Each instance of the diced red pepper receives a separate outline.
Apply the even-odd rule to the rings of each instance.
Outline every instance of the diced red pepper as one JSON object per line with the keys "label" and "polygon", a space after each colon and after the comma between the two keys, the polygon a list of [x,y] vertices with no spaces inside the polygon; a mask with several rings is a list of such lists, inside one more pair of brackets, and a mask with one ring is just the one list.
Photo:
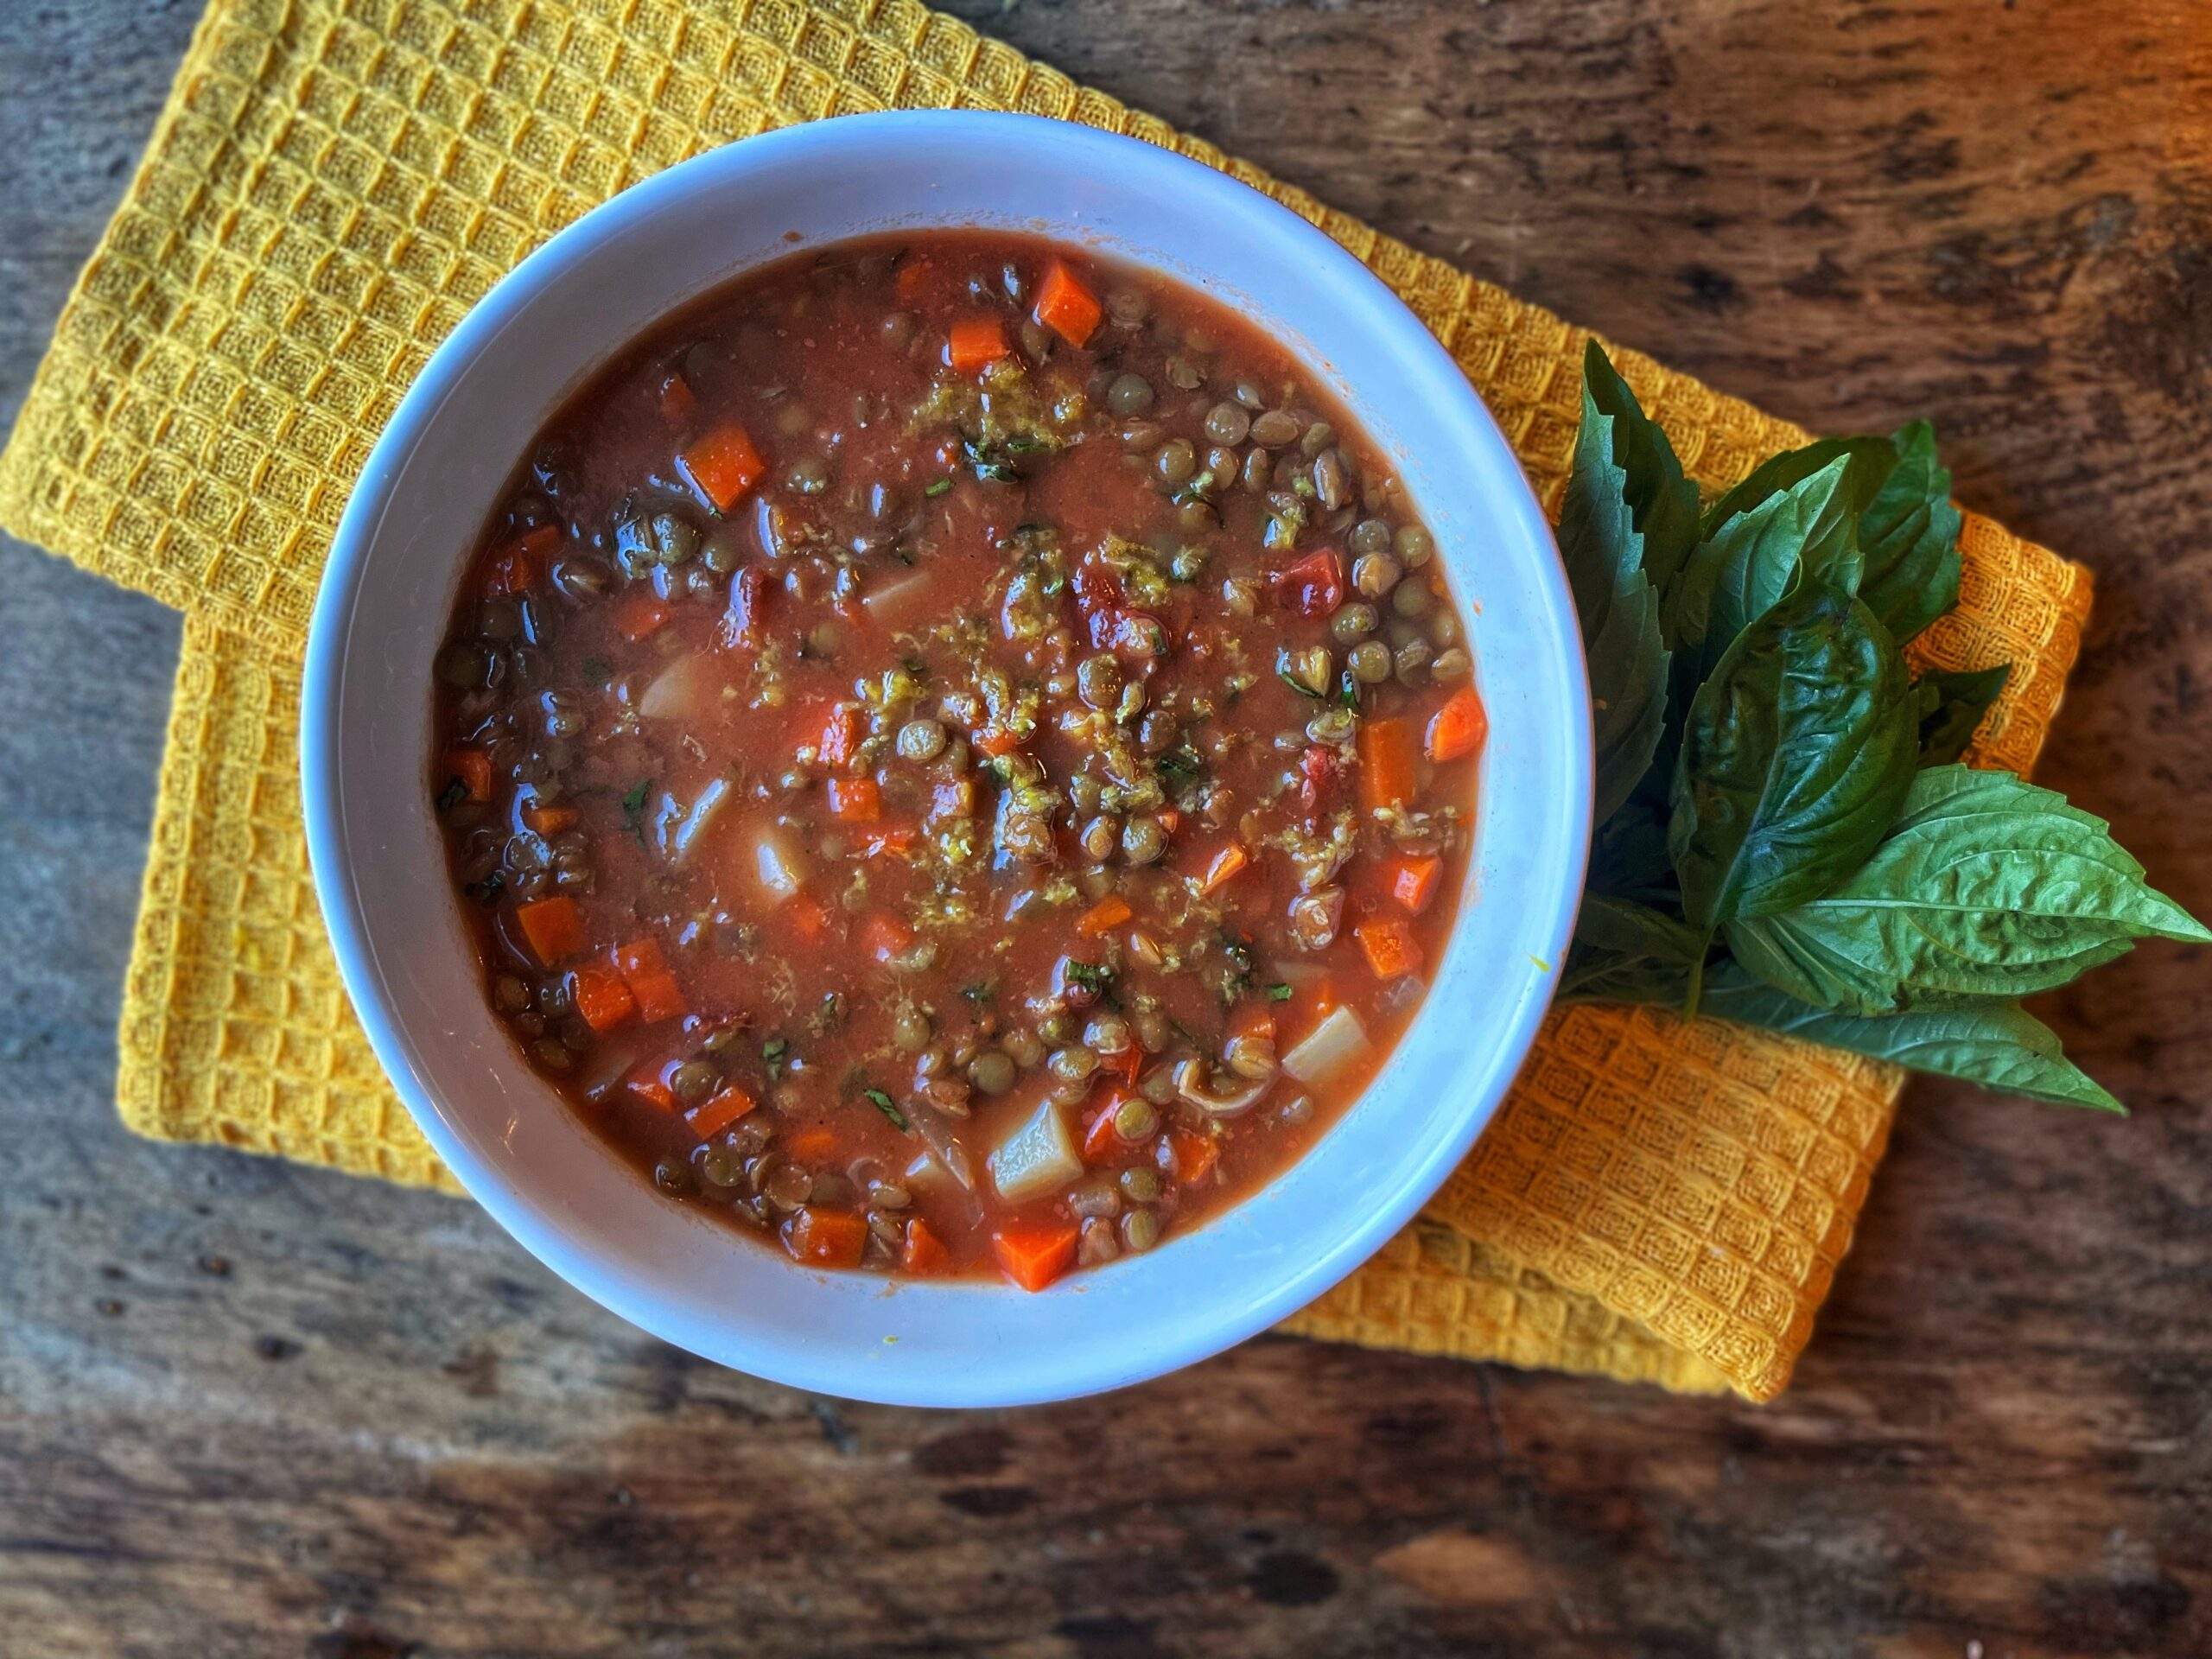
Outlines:
{"label": "diced red pepper", "polygon": [[1319,549],[1269,575],[1269,580],[1283,603],[1303,617],[1320,617],[1332,614],[1343,602],[1344,576],[1340,556],[1332,549]]}

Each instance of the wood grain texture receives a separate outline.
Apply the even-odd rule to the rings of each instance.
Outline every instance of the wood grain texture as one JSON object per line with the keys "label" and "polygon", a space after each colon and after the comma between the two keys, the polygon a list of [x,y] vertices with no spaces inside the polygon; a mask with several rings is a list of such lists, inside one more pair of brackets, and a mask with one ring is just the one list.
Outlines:
{"label": "wood grain texture", "polygon": [[[11,544],[0,552],[0,1654],[234,1656],[966,1653],[1130,1659],[1158,1655],[2177,1656],[2212,1652],[2212,1092],[2205,953],[2150,946],[2048,1007],[2072,1050],[2137,1109],[2120,1124],[1923,1084],[1910,1095],[1860,1237],[1792,1391],[1770,1408],[1270,1338],[1133,1393],[1050,1409],[950,1416],[831,1405],[696,1363],[583,1304],[465,1205],[275,1163],[131,1141],[108,1111],[115,1014],[176,634],[161,611]],[[2182,0],[1922,0],[1916,4],[1575,1],[958,0],[969,21],[1529,296],[1815,428],[1847,430],[1932,415],[1967,502],[2096,568],[2099,612],[2044,776],[2103,814],[2184,903],[2212,912],[2212,16]],[[0,411],[12,411],[71,277],[122,188],[194,18],[186,1],[78,0],[0,10]]]}

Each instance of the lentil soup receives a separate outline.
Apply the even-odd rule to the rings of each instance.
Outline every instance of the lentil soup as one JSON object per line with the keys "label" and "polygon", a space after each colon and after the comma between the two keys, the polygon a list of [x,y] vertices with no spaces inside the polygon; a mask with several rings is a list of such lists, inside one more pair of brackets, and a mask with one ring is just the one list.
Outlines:
{"label": "lentil soup", "polygon": [[1410,1020],[1447,937],[1465,871],[1484,721],[1465,633],[1421,524],[1385,463],[1281,346],[1205,296],[1062,246],[984,232],[929,232],[803,256],[753,274],[670,319],[594,378],[543,431],[474,551],[440,659],[432,792],[493,1005],[537,1071],[662,1190],[821,1266],[922,1274],[998,1272],[1032,1291],[1215,1215],[1294,1162],[1365,1085]]}

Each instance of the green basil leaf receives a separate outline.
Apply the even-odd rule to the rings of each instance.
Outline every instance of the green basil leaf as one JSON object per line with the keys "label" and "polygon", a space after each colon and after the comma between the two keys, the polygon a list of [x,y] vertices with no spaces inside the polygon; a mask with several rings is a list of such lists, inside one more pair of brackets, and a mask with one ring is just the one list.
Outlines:
{"label": "green basil leaf", "polygon": [[1710,539],[1731,518],[1791,489],[1841,459],[1848,462],[1847,511],[1855,519],[1873,500],[1897,460],[1897,451],[1890,442],[1877,437],[1859,436],[1821,440],[1769,458],[1719,499],[1705,514],[1700,539]]}
{"label": "green basil leaf", "polygon": [[1938,461],[1933,429],[1923,420],[1898,429],[1890,442],[1897,460],[1859,519],[1859,538],[1866,565],[1859,592],[1901,645],[1957,605],[1961,563],[1957,542],[1963,518],[1950,499],[1951,475]]}
{"label": "green basil leaf", "polygon": [[1687,995],[1692,969],[1700,963],[1707,950],[1706,936],[1674,916],[1655,908],[1592,892],[1585,895],[1559,994],[1563,1000],[1656,1002],[1679,1006]]}
{"label": "green basil leaf", "polygon": [[1918,765],[1923,768],[1957,762],[1967,748],[1980,721],[1999,696],[2010,676],[2011,664],[1979,671],[1928,671],[1916,682],[1920,702]]}
{"label": "green basil leaf", "polygon": [[1675,875],[1668,849],[1666,822],[1654,805],[1640,798],[1630,801],[1601,823],[1593,836],[1587,884],[1589,891],[1625,898],[1648,899],[1667,898],[1670,904]]}
{"label": "green basil leaf", "polygon": [[1817,898],[1858,869],[1892,823],[1913,779],[1916,743],[1916,702],[1905,666],[1893,644],[1863,601],[1810,579],[1734,640],[1690,706],[1673,784],[1669,842],[1689,922],[1707,931],[1733,918],[1773,913]]}
{"label": "green basil leaf", "polygon": [[1851,458],[1840,454],[1817,471],[1724,520],[1692,553],[1665,598],[1664,636],[1674,654],[1677,694],[1686,702],[1709,675],[1730,644],[1794,588],[1802,575],[1847,593],[1855,590],[1859,571],[1853,499],[1848,484]]}
{"label": "green basil leaf", "polygon": [[1598,639],[1588,649],[1593,704],[1596,791],[1592,816],[1601,823],[1625,803],[1650,766],[1665,728],[1669,658],[1662,643],[1657,594],[1641,571],[1634,573],[1614,599]]}
{"label": "green basil leaf", "polygon": [[2066,1059],[2057,1035],[2012,1002],[2001,1001],[1879,1018],[1863,1018],[1814,1008],[1772,989],[1719,974],[1705,989],[1704,1007],[1712,1015],[1905,1066],[1915,1071],[1960,1078],[1991,1090],[2054,1103],[2082,1106],[2126,1115],[2121,1103]]}
{"label": "green basil leaf", "polygon": [[1625,474],[1625,494],[1636,531],[1643,538],[1642,569],[1656,588],[1665,589],[1699,538],[1699,497],[1695,484],[1686,478],[1663,429],[1648,417],[1595,339],[1586,346],[1584,370],[1586,406],[1614,419],[1613,455]]}
{"label": "green basil leaf", "polygon": [[1635,524],[1630,475],[1622,460],[1624,422],[1603,411],[1586,383],[1583,416],[1560,525],[1560,549],[1580,618],[1592,690],[1597,768],[1595,815],[1601,822],[1624,801],[1648,769],[1665,726],[1668,657],[1660,638],[1657,596],[1642,567],[1645,543]]}
{"label": "green basil leaf", "polygon": [[2113,840],[2104,822],[2008,773],[1949,766],[1919,772],[1904,802],[1903,816],[1862,867],[1826,894],[1777,914],[1731,923],[1726,939],[1736,959],[1765,982],[1821,1006],[1875,1015],[1974,997],[2015,997],[2055,988],[2126,952],[2138,937],[2212,942],[2212,932],[2142,880],[2142,868]]}

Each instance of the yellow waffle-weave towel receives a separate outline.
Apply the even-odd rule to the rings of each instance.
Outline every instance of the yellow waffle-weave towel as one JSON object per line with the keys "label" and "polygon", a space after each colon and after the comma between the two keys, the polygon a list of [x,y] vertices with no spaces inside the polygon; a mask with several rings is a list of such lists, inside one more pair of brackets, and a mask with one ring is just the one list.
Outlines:
{"label": "yellow waffle-weave towel", "polygon": [[[681,158],[772,126],[881,106],[1016,108],[1130,132],[1233,172],[1323,226],[1403,296],[1465,367],[1555,508],[1578,414],[1580,332],[907,0],[216,0],[200,25],[140,173],[71,300],[0,467],[0,524],[189,614],[121,1037],[120,1108],[139,1132],[265,1151],[411,1183],[452,1185],[385,1086],[340,991],[307,874],[296,792],[298,658],[326,545],[353,477],[410,377],[465,310],[531,247],[616,190]],[[1313,1336],[1770,1397],[1784,1386],[1850,1238],[1903,1082],[1896,1069],[1714,1024],[1586,1007],[1554,1017],[1499,1118],[1420,1224],[1288,1327]],[[1968,520],[1963,606],[1918,647],[1942,666],[2018,665],[1978,757],[2025,771],[2055,712],[2090,600],[2087,573],[1983,520]],[[1802,433],[1630,354],[1622,367],[1705,486],[1723,486]]]}

